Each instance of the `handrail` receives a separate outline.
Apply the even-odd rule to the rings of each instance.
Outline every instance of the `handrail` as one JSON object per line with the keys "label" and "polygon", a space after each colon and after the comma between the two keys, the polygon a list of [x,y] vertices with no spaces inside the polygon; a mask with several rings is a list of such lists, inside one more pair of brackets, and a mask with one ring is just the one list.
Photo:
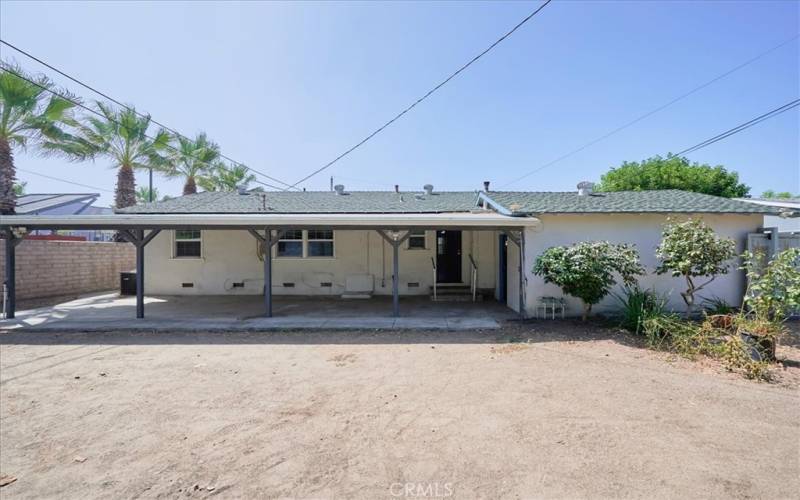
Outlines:
{"label": "handrail", "polygon": [[437,299],[437,270],[435,261],[433,257],[430,257],[431,260],[433,272],[433,298],[435,302]]}
{"label": "handrail", "polygon": [[473,257],[471,253],[468,256],[470,261],[471,267],[471,287],[472,301],[475,302],[477,298],[477,284],[478,268]]}

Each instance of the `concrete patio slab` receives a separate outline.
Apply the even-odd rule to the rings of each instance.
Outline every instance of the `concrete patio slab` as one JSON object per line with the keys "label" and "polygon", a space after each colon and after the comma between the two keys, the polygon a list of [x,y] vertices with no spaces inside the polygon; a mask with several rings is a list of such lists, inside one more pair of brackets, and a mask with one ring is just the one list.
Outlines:
{"label": "concrete patio slab", "polygon": [[145,319],[135,319],[135,298],[111,293],[103,293],[84,297],[53,306],[19,311],[15,320],[0,320],[0,330],[89,331],[137,330],[162,331],[267,331],[300,329],[325,330],[398,329],[454,330],[494,329],[500,327],[499,321],[515,316],[512,310],[493,302],[430,302],[427,297],[406,297],[401,300],[401,316],[396,318],[391,315],[391,297],[376,297],[366,300],[353,301],[332,297],[276,297],[273,306],[274,316],[270,318],[262,317],[263,297],[250,295],[228,296],[153,296],[145,298]]}

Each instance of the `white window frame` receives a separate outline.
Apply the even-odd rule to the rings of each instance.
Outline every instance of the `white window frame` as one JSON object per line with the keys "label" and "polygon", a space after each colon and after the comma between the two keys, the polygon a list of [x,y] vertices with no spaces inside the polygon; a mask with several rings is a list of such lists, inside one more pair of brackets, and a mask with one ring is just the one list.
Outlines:
{"label": "white window frame", "polygon": [[[416,230],[421,232],[423,234],[414,234],[415,231],[412,230],[407,240],[406,250],[416,251],[427,250],[428,246],[427,231],[425,230]],[[414,238],[420,238],[420,236],[423,240],[423,247],[411,247],[411,240]]]}
{"label": "white window frame", "polygon": [[[196,231],[200,234],[198,238],[182,239],[178,239],[177,233],[184,230],[173,230],[172,233],[172,258],[180,260],[196,260],[203,259],[204,254],[203,231],[201,230],[186,230],[184,231]],[[200,256],[179,256],[177,251],[178,247],[178,242],[199,242],[200,246]]]}
{"label": "white window frame", "polygon": [[[273,257],[277,259],[285,259],[289,260],[306,259],[314,260],[335,259],[336,257],[336,231],[331,229],[326,229],[326,231],[331,231],[332,235],[331,239],[309,239],[309,230],[302,230],[302,236],[301,240],[295,239],[290,240],[281,238],[275,246],[273,252]],[[314,241],[327,242],[331,242],[333,245],[333,255],[329,256],[310,256],[308,250],[310,242],[316,242]],[[287,256],[278,254],[278,245],[282,241],[301,242],[302,255],[298,256]],[[299,231],[295,229],[294,231]]]}
{"label": "white window frame", "polygon": [[[306,254],[305,245],[306,235],[304,230],[300,230],[288,229],[287,231],[300,231],[301,235],[300,239],[287,239],[281,236],[275,246],[274,251],[274,257],[281,259],[300,259],[304,258]],[[299,242],[301,247],[301,255],[279,255],[279,246],[281,242]]]}

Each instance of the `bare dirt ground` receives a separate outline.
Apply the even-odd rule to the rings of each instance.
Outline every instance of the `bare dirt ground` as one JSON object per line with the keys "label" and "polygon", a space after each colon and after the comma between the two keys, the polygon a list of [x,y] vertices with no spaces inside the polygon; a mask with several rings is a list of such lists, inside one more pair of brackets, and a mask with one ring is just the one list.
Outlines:
{"label": "bare dirt ground", "polygon": [[798,498],[799,481],[800,401],[796,380],[800,380],[800,349],[794,336],[779,353],[786,361],[772,385],[745,380],[711,363],[690,362],[639,348],[633,338],[599,327],[570,322],[512,324],[497,332],[333,332],[144,334],[140,333],[81,334],[0,333],[0,475],[17,480],[0,489],[2,499],[46,497],[77,498],[222,497],[343,497],[380,498],[433,496],[461,498],[578,497]]}

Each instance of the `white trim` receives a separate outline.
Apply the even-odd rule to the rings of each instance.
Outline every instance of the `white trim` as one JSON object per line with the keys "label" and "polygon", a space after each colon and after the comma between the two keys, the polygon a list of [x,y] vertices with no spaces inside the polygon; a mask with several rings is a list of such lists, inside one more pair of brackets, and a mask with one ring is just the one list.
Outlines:
{"label": "white trim", "polygon": [[[203,260],[205,251],[204,246],[202,230],[195,230],[200,234],[199,238],[195,238],[183,240],[177,240],[177,230],[171,230],[171,259],[178,260]],[[185,241],[192,242],[196,241],[200,243],[200,256],[177,256],[177,241]]]}
{"label": "white trim", "polygon": [[30,227],[54,225],[73,225],[88,226],[95,225],[146,226],[150,225],[157,226],[163,225],[182,226],[200,225],[225,227],[230,226],[244,226],[282,228],[310,226],[336,228],[336,226],[355,227],[361,226],[376,227],[427,227],[433,229],[449,227],[521,227],[536,226],[541,222],[535,217],[511,217],[493,213],[460,213],[419,214],[226,214],[122,214],[100,215],[27,216],[21,215],[3,216],[0,225],[7,226]]}

